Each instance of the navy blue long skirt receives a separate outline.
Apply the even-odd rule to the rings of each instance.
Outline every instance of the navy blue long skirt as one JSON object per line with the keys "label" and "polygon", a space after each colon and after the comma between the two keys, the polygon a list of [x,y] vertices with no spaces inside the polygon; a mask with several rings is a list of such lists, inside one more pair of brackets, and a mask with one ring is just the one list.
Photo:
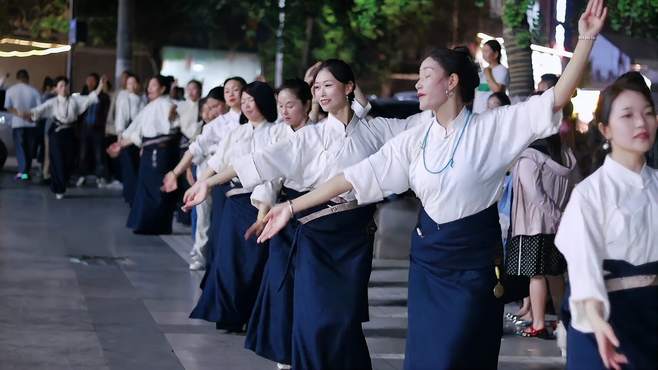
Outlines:
{"label": "navy blue long skirt", "polygon": [[408,304],[408,333],[406,345],[405,366],[406,370],[475,369],[496,369],[502,332],[503,303],[492,294],[496,283],[494,263],[496,253],[501,244],[501,236],[496,204],[479,213],[448,223],[438,225],[421,209],[418,228],[413,232],[410,262]]}
{"label": "navy blue long skirt", "polygon": [[134,199],[128,219],[127,226],[132,229],[134,233],[155,235],[160,234],[170,234],[172,230],[172,224],[173,214],[176,206],[177,192],[165,193],[160,190],[165,174],[176,166],[179,150],[175,140],[170,140],[165,142],[144,147],[142,152]]}
{"label": "navy blue long skirt", "polygon": [[[617,291],[608,293],[610,304],[610,316],[609,321],[620,343],[618,351],[626,356],[629,362],[623,369],[658,369],[658,286],[653,286]],[[581,332],[569,325],[567,333],[567,370],[581,369],[602,370],[606,368],[599,354],[594,334]],[[658,261],[636,266],[625,261],[615,260],[604,260],[603,269],[610,272],[605,279],[641,275],[658,274]]]}
{"label": "navy blue long skirt", "polygon": [[225,193],[221,186],[213,187],[212,194],[213,203],[211,210],[211,221],[208,233],[208,239],[206,253],[206,268],[200,284],[200,289],[203,290],[209,275],[212,269],[211,266],[218,249],[220,248],[221,240],[219,236],[221,222],[223,215],[223,211],[226,198]]}
{"label": "navy blue long skirt", "polygon": [[371,360],[362,327],[368,303],[368,283],[372,267],[372,257],[375,228],[373,218],[375,207],[371,205],[323,217],[299,226],[293,250],[294,258],[292,351],[292,369],[355,369],[366,370],[371,369]]}
{"label": "navy blue long skirt", "polygon": [[[251,350],[260,356],[278,363],[290,364],[292,353],[293,285],[293,280],[285,277],[292,245],[298,225],[297,221],[293,220],[271,240],[269,246],[269,255],[255,306],[248,324],[245,343],[245,348]],[[284,194],[280,197],[279,202],[298,197],[303,194],[290,189],[284,188]]]}
{"label": "navy blue long skirt", "polygon": [[125,202],[131,205],[134,199],[138,173],[140,157],[139,156],[139,148],[131,145],[131,146],[122,149],[119,155],[119,167],[121,175],[121,180],[123,187],[122,194]]}
{"label": "navy blue long skirt", "polygon": [[[220,248],[216,249],[213,261],[208,272],[201,296],[190,317],[215,322],[218,329],[224,329],[238,332],[248,321],[255,303],[268,255],[267,245],[257,244],[255,236],[248,240],[244,239],[245,231],[256,221],[258,210],[251,205],[250,194],[242,194],[227,198],[224,205],[221,224],[217,242],[221,243]],[[223,185],[224,190],[228,189]]]}

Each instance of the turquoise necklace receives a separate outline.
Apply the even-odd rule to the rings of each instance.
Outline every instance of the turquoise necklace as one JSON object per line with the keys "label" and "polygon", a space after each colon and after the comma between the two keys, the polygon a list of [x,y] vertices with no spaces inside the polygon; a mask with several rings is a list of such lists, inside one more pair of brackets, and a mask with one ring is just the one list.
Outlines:
{"label": "turquoise necklace", "polygon": [[429,126],[426,132],[423,142],[421,146],[423,154],[423,163],[426,170],[427,171],[432,174],[439,174],[445,171],[449,166],[450,168],[454,167],[454,158],[457,148],[458,148],[464,133],[466,129],[470,122],[472,116],[472,112],[468,111],[468,116],[464,125],[461,129],[457,140],[454,146],[449,160],[441,169],[437,171],[433,171],[428,168],[426,158],[426,148],[428,144],[429,137],[429,133],[432,125]]}

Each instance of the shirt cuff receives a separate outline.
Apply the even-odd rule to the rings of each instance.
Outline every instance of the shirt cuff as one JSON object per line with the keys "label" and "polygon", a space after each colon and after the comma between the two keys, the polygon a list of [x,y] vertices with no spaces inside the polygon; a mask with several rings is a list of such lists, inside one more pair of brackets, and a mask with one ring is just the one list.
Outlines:
{"label": "shirt cuff", "polygon": [[383,200],[384,196],[369,158],[366,158],[360,162],[344,170],[344,177],[353,187],[354,194],[359,204],[365,204],[377,202]]}
{"label": "shirt cuff", "polygon": [[263,204],[272,207],[276,202],[278,193],[271,182],[267,182],[257,186],[254,188],[250,197],[251,202],[254,207],[259,208],[259,206]]}
{"label": "shirt cuff", "polygon": [[202,162],[204,158],[203,151],[202,152],[200,145],[196,142],[198,141],[194,141],[189,145],[188,150],[192,156],[192,161],[195,165],[199,165]]}
{"label": "shirt cuff", "polygon": [[558,132],[563,117],[562,110],[553,113],[553,109],[555,102],[555,97],[554,88],[551,88],[543,93],[542,95],[536,98],[538,103],[532,107],[532,110],[538,113],[535,117],[541,118],[533,122],[535,123],[535,131],[540,134],[540,137],[546,137]]}
{"label": "shirt cuff", "polygon": [[254,161],[251,154],[234,159],[231,164],[233,168],[236,172],[240,181],[244,187],[252,187],[263,182],[263,181],[257,169]]}

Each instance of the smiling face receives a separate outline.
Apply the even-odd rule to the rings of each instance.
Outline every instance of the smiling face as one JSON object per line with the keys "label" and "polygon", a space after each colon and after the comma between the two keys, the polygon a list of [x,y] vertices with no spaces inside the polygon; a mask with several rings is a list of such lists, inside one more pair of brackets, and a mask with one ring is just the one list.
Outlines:
{"label": "smiling face", "polygon": [[241,99],[241,108],[242,112],[245,116],[250,122],[261,122],[265,119],[260,111],[257,106],[255,100],[252,96],[243,91]]}
{"label": "smiling face", "polygon": [[346,84],[339,82],[327,68],[320,70],[316,77],[313,87],[315,96],[323,110],[328,112],[334,114],[349,104],[347,97],[354,89],[354,85],[351,81]]}
{"label": "smiling face", "polygon": [[415,86],[417,91],[421,110],[436,110],[447,101],[448,97],[446,94],[446,89],[451,91],[455,88],[450,84],[450,76],[447,76],[445,71],[437,61],[428,56],[421,64],[419,72],[419,79]]}
{"label": "smiling face", "polygon": [[277,100],[279,112],[284,121],[294,129],[304,123],[307,117],[307,112],[308,102],[306,105],[289,89],[285,89],[280,91],[277,97]]}
{"label": "smiling face", "polygon": [[241,104],[241,96],[242,86],[239,81],[233,80],[229,80],[224,87],[224,95],[226,103],[231,109],[239,109]]}
{"label": "smiling face", "polygon": [[609,121],[607,125],[600,123],[599,127],[604,137],[610,141],[613,152],[623,153],[643,156],[648,151],[649,151],[655,140],[658,123],[655,112],[651,105],[641,93],[630,90],[625,90],[619,94],[612,104],[610,112]]}

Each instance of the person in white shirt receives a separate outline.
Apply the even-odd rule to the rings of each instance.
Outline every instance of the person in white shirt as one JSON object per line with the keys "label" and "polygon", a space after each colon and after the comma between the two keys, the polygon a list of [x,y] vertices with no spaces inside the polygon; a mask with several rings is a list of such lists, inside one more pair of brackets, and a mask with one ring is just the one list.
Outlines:
{"label": "person in white shirt", "polygon": [[25,112],[41,104],[41,96],[37,89],[29,84],[29,75],[26,70],[22,69],[16,73],[16,78],[19,82],[12,86],[6,91],[5,100],[5,108],[14,115],[11,119],[12,135],[14,143],[18,165],[18,172],[15,179],[25,181],[29,179],[35,149],[36,131],[36,124],[19,116],[19,112]]}
{"label": "person in white shirt", "polygon": [[161,193],[160,186],[164,175],[174,167],[179,155],[178,141],[179,135],[179,125],[177,120],[172,120],[173,101],[169,96],[170,78],[158,75],[150,79],[147,90],[150,102],[137,114],[129,126],[121,133],[119,141],[109,146],[108,153],[116,158],[122,150],[133,145],[140,148],[141,154],[135,193],[127,224],[136,234],[170,234],[172,230],[172,218],[176,203],[176,194]]}
{"label": "person in white shirt", "polygon": [[567,331],[567,369],[658,369],[658,211],[658,171],[647,166],[645,155],[655,141],[658,124],[655,107],[649,90],[639,72],[629,72],[618,79],[601,93],[595,115],[596,126],[589,129],[601,137],[603,165],[576,186],[562,218],[555,242],[567,260],[570,288],[568,299],[571,318]]}
{"label": "person in white shirt", "polygon": [[484,59],[489,65],[479,73],[480,83],[476,90],[473,105],[473,113],[481,113],[486,111],[488,98],[494,93],[501,92],[505,93],[509,82],[509,74],[507,68],[500,63],[502,54],[502,48],[499,42],[495,40],[489,40],[483,46],[482,51]]}
{"label": "person in white shirt", "polygon": [[[254,238],[245,239],[245,232],[256,220],[258,216],[262,217],[274,202],[279,189],[276,183],[272,182],[255,186],[243,186],[237,178],[222,187],[227,199],[224,204],[220,229],[217,235],[221,247],[216,250],[211,264],[206,275],[202,293],[190,317],[215,322],[217,328],[233,332],[243,332],[252,311],[258,293],[263,271],[268,255],[268,249],[258,245]],[[274,123],[277,117],[276,102],[273,89],[265,83],[256,81],[245,86],[241,96],[241,109],[240,126],[231,131],[217,146],[216,152],[206,163],[213,171],[219,172],[234,159],[284,139],[291,135],[292,131],[287,125]]]}
{"label": "person in white shirt", "polygon": [[199,114],[200,111],[199,102],[202,96],[202,83],[197,80],[190,80],[186,86],[186,99],[181,101],[176,101],[176,111],[179,117],[180,121],[182,137],[183,141],[181,145],[186,148],[193,139],[200,133],[201,129]]}
{"label": "person in white shirt", "polygon": [[[114,130],[118,141],[124,132],[143,109],[146,104],[145,98],[140,92],[140,82],[138,77],[128,72],[126,83],[126,88],[118,92],[116,96],[114,110]],[[122,186],[122,194],[125,202],[132,205],[135,193],[139,161],[139,148],[133,145],[123,147],[118,157]]]}
{"label": "person in white shirt", "polygon": [[[27,112],[22,113],[25,119],[37,120],[41,118],[52,118],[54,122],[49,128],[48,132],[51,175],[51,182],[50,187],[57,199],[62,199],[65,193],[74,161],[74,147],[75,139],[73,131],[73,126],[81,114],[85,112],[89,105],[97,102],[103,84],[98,85],[97,89],[85,96],[79,95],[70,96],[69,87],[69,80],[65,77],[61,76],[55,79],[57,96],[50,99]],[[105,82],[102,77],[101,82]]]}
{"label": "person in white shirt", "polygon": [[376,202],[391,194],[414,190],[423,205],[417,229],[413,234],[409,278],[408,311],[408,333],[405,358],[405,369],[443,369],[466,368],[492,369],[497,367],[502,328],[503,305],[501,287],[497,281],[494,264],[501,244],[500,228],[496,206],[506,171],[517,156],[533,141],[557,132],[561,121],[561,109],[569,100],[587,64],[594,40],[602,28],[606,14],[601,0],[591,0],[579,23],[580,37],[572,58],[556,87],[523,103],[495,109],[479,115],[465,110],[465,103],[471,100],[478,82],[477,69],[465,53],[443,49],[433,51],[420,65],[420,78],[416,85],[422,110],[433,110],[431,118],[393,138],[375,154],[343,170],[341,174],[307,194],[288,203],[274,206],[265,218],[267,224],[258,241],[268,240],[296,214],[347,192],[351,192],[360,204]]}
{"label": "person in white shirt", "polygon": [[[243,78],[236,76],[225,79],[222,89],[224,101],[229,110],[214,119],[203,126],[202,131],[192,142],[174,169],[168,172],[163,179],[162,191],[171,192],[178,190],[178,178],[195,165],[197,178],[202,177],[203,173],[207,171],[207,160],[215,154],[219,142],[226,137],[229,133],[240,125],[241,107],[241,94],[246,82]],[[205,264],[212,262],[214,253],[219,247],[219,240],[216,236],[219,231],[222,218],[223,206],[226,199],[224,194],[220,189],[216,189],[203,205],[199,204],[200,208],[197,208],[197,225],[195,242],[191,253],[193,260],[189,269],[196,270],[206,268]],[[209,102],[215,107],[220,103],[220,99],[209,96]]]}
{"label": "person in white shirt", "polygon": [[[367,285],[370,276],[374,230],[374,206],[357,207],[353,193],[349,193],[313,210],[321,213],[309,212],[308,218],[300,219],[290,259],[295,261],[294,273],[288,273],[291,263],[286,266],[281,285],[292,277],[294,296],[293,321],[292,368],[315,369],[331,368],[368,369],[371,363],[361,323],[368,320]],[[329,115],[325,121],[302,128],[288,139],[232,161],[230,167],[206,180],[200,181],[186,193],[186,206],[202,201],[210,186],[223,183],[237,174],[241,182],[247,186],[283,178],[292,189],[298,192],[309,191],[342,170],[375,152],[388,140],[418,122],[423,113],[407,120],[368,120],[364,118],[368,110],[367,101],[356,85],[354,74],[347,63],[331,58],[320,65],[314,81],[315,98]],[[262,218],[258,218],[261,225],[254,225],[262,229]],[[332,215],[326,211],[335,210]]]}

